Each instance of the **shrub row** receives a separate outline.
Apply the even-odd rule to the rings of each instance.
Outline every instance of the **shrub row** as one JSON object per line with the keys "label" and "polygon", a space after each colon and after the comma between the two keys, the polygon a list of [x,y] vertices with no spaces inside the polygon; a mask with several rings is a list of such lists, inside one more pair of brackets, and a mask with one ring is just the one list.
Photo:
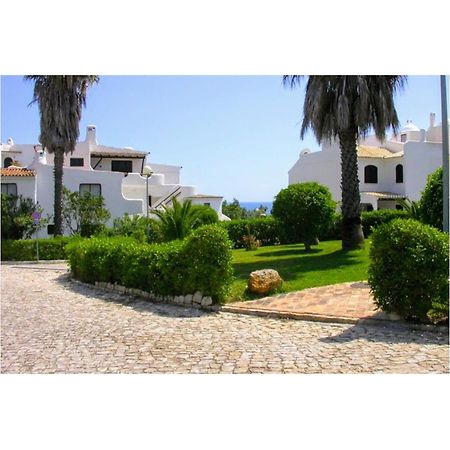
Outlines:
{"label": "shrub row", "polygon": [[448,235],[432,227],[411,219],[398,219],[380,226],[372,233],[372,243],[370,251],[370,263],[368,273],[368,278],[377,306],[388,312],[395,312],[404,318],[422,321],[430,320],[436,322],[448,318],[449,299],[448,292],[449,260],[449,246]]}
{"label": "shrub row", "polygon": [[243,237],[245,236],[252,235],[261,242],[261,245],[278,245],[281,241],[280,237],[281,233],[279,223],[272,217],[270,216],[265,218],[241,219],[220,222],[220,225],[227,231],[229,239],[232,241],[234,248],[244,248],[245,245]]}
{"label": "shrub row", "polygon": [[225,298],[228,293],[232,279],[232,261],[231,244],[225,231],[216,225],[207,225],[197,229],[184,240],[161,244],[152,244],[140,243],[131,237],[94,238],[70,244],[67,249],[71,269],[74,277],[84,282],[93,283],[97,281],[115,283],[131,288],[140,289],[158,295],[182,295],[193,294],[198,291],[207,296],[211,296],[216,302]]}
{"label": "shrub row", "polygon": [[[288,243],[292,241],[278,221],[274,217],[270,216],[265,218],[243,219],[220,222],[221,226],[227,230],[229,238],[232,242],[234,248],[245,248],[243,236],[252,235],[264,245],[274,245]],[[408,218],[408,212],[397,210],[378,210],[362,213],[361,217],[364,235],[367,238],[375,228],[384,223],[387,223],[397,218]],[[342,215],[336,213],[330,226],[326,229],[322,230],[319,236],[319,240],[341,240],[341,233]]]}
{"label": "shrub row", "polygon": [[1,259],[4,261],[35,261],[37,256],[36,249],[36,241],[38,242],[39,248],[39,260],[60,260],[67,259],[66,251],[65,251],[67,244],[75,240],[80,240],[80,237],[56,237],[48,239],[18,240],[6,240],[1,242]]}

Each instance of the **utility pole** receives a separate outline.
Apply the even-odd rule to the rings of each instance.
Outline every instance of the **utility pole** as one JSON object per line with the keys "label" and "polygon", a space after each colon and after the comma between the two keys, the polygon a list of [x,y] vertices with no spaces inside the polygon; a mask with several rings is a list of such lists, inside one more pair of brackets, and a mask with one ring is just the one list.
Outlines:
{"label": "utility pole", "polygon": [[445,74],[440,76],[441,86],[441,99],[442,121],[442,135],[443,157],[442,163],[443,167],[443,230],[448,233],[449,231],[449,131],[448,127],[447,100],[447,93],[446,78]]}

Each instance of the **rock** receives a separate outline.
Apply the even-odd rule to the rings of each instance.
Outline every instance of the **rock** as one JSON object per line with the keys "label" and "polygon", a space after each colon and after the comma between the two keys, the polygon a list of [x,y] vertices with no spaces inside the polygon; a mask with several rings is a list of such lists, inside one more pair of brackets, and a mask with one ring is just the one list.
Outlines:
{"label": "rock", "polygon": [[193,299],[193,303],[200,304],[202,304],[201,303],[203,296],[200,292],[199,293],[198,291],[194,293]]}
{"label": "rock", "polygon": [[193,295],[191,294],[189,294],[184,297],[184,303],[188,305],[192,304],[193,300]]}
{"label": "rock", "polygon": [[272,269],[264,269],[262,270],[255,271],[250,274],[247,284],[249,291],[253,293],[260,294],[265,294],[277,288],[281,287],[283,281],[277,271]]}
{"label": "rock", "polygon": [[208,296],[204,297],[203,298],[201,304],[203,306],[208,306],[212,305],[212,298]]}

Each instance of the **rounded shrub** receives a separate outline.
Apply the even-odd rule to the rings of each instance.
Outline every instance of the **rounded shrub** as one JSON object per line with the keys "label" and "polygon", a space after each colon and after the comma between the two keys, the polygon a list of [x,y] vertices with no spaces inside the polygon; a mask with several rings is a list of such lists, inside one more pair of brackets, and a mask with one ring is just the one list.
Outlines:
{"label": "rounded shrub", "polygon": [[367,237],[372,233],[374,229],[382,224],[387,223],[395,219],[400,218],[410,218],[409,212],[401,210],[381,209],[380,210],[366,211],[361,213],[361,219],[363,230],[364,236]]}
{"label": "rounded shrub", "polygon": [[396,219],[380,226],[372,233],[372,243],[369,255],[370,261],[368,272],[368,280],[377,306],[387,312],[394,312],[406,319],[426,321],[430,311],[444,308],[448,311],[448,280],[449,248],[448,235],[412,219]]}
{"label": "rounded shrub", "polygon": [[309,251],[311,245],[323,231],[329,229],[332,225],[336,204],[332,199],[331,193],[327,187],[315,182],[307,182],[305,183],[293,184],[280,191],[275,198],[272,209],[272,214],[280,223],[284,237],[283,241],[290,243],[303,242],[307,251]]}
{"label": "rounded shrub", "polygon": [[443,231],[443,171],[441,167],[428,176],[426,185],[420,199],[420,213],[422,221]]}
{"label": "rounded shrub", "polygon": [[195,228],[205,225],[217,223],[219,220],[218,215],[216,211],[210,207],[205,205],[192,205],[192,210],[196,213],[197,217],[194,227]]}

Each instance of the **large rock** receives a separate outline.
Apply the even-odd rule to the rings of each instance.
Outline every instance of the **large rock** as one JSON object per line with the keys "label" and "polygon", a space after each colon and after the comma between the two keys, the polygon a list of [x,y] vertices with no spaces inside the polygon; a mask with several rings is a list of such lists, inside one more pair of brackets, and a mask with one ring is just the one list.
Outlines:
{"label": "large rock", "polygon": [[255,271],[250,274],[247,285],[250,292],[258,294],[265,294],[281,286],[283,281],[277,271],[272,269],[264,269],[262,270]]}

